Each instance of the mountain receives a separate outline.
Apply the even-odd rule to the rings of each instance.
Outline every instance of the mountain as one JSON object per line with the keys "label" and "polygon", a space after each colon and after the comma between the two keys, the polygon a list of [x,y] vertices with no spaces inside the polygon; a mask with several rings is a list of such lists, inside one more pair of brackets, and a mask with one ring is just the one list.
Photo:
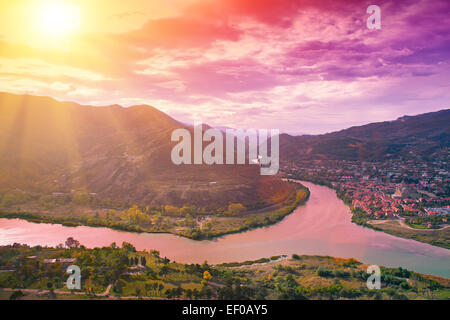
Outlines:
{"label": "mountain", "polygon": [[450,147],[450,109],[413,116],[405,116],[393,121],[378,122],[321,135],[312,135],[292,136],[285,134],[280,135],[280,159],[286,161],[308,160],[317,159],[340,160],[380,160],[404,156],[412,152],[423,156],[427,156],[434,152]]}
{"label": "mountain", "polygon": [[122,206],[137,204],[155,206],[170,204],[179,206],[186,205],[214,208],[227,206],[230,202],[241,203],[250,208],[272,204],[290,193],[291,186],[275,178],[260,176],[259,167],[254,165],[174,165],[169,154],[176,143],[170,141],[173,130],[181,128],[192,129],[153,107],[144,105],[126,108],[116,105],[102,107],[82,106],[72,102],[59,102],[51,98],[0,93],[0,195],[13,191],[22,192],[33,197],[56,194],[89,193],[97,198],[99,202],[106,201]]}

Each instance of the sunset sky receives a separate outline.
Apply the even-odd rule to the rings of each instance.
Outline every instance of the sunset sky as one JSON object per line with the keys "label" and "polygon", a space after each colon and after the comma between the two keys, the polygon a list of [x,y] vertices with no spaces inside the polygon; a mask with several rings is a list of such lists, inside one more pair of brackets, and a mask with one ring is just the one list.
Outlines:
{"label": "sunset sky", "polygon": [[[181,121],[190,122],[197,120],[211,124],[243,128],[273,128],[293,134],[328,132],[370,122],[390,120],[406,114],[416,114],[448,108],[450,93],[450,1],[415,0],[411,1],[353,1],[225,0],[90,0],[68,1],[38,0],[1,0],[0,5],[0,91],[51,96],[59,100],[68,100],[91,105],[123,105],[150,104]],[[367,6],[375,3],[381,7],[382,30],[370,30],[366,28]]]}

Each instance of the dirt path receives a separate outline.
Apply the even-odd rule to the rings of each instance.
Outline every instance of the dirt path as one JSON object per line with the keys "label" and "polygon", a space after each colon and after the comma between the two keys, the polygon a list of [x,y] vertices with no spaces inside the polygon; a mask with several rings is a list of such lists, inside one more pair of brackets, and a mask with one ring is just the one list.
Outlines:
{"label": "dirt path", "polygon": [[[105,297],[110,300],[129,300],[133,299],[150,300],[179,300],[177,299],[169,299],[161,297],[142,296],[138,297],[134,296],[111,296],[109,295],[112,285],[109,285],[103,293],[99,294],[92,295],[85,292],[74,292],[58,290],[54,290],[54,293],[60,295],[90,295],[93,299],[101,297]],[[12,292],[17,291],[21,291],[25,293],[29,293],[41,295],[45,294],[49,294],[50,292],[49,290],[31,289],[20,289],[4,288],[0,288],[0,291]]]}
{"label": "dirt path", "polygon": [[[4,288],[0,288],[1,291],[5,291],[9,292],[20,291],[27,293],[42,294],[49,294],[51,290],[31,289],[22,289]],[[84,292],[74,292],[59,290],[54,290],[55,295],[56,294],[65,295],[89,295],[88,293]],[[108,296],[111,288],[113,288],[112,287],[111,283],[102,294],[97,294],[94,296],[103,297]]]}

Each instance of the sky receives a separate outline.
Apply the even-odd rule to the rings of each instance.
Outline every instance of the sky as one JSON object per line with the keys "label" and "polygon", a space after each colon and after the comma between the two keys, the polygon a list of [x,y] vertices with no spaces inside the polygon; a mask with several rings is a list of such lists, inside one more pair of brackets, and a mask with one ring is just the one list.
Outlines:
{"label": "sky", "polygon": [[[275,129],[292,134],[319,134],[377,121],[393,120],[397,117],[447,109],[450,95],[450,0],[381,1],[289,0],[94,0],[63,1],[51,0],[1,0],[0,8],[0,91],[4,92],[50,96],[60,100],[98,106],[117,104],[125,106],[145,104],[151,105],[184,122],[202,121],[211,125],[239,128]],[[381,29],[368,29],[366,23],[369,16],[365,9],[374,3],[381,8]]]}

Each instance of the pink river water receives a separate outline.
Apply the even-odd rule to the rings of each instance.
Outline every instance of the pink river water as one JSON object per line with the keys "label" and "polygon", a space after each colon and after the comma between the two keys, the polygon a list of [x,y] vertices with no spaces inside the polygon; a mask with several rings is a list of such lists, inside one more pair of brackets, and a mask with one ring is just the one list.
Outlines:
{"label": "pink river water", "polygon": [[332,189],[307,182],[301,182],[310,189],[311,195],[306,204],[297,208],[294,212],[275,225],[236,234],[229,235],[212,240],[198,241],[169,234],[141,234],[117,231],[106,228],[82,227],[70,227],[48,224],[37,224],[17,219],[12,220],[0,219],[0,246],[17,242],[32,245],[55,246],[64,242],[69,237],[74,237],[87,247],[98,247],[110,245],[113,241],[120,245],[123,241],[131,243],[139,250],[159,249],[161,256],[166,256],[172,260],[188,263],[201,263],[206,260],[213,264],[226,262],[250,260],[284,254],[300,254],[323,255],[348,258],[353,257],[365,263],[393,266],[400,266],[418,272],[450,277],[450,250],[433,246],[415,241],[396,237],[351,223],[351,214],[349,208],[338,198]]}

